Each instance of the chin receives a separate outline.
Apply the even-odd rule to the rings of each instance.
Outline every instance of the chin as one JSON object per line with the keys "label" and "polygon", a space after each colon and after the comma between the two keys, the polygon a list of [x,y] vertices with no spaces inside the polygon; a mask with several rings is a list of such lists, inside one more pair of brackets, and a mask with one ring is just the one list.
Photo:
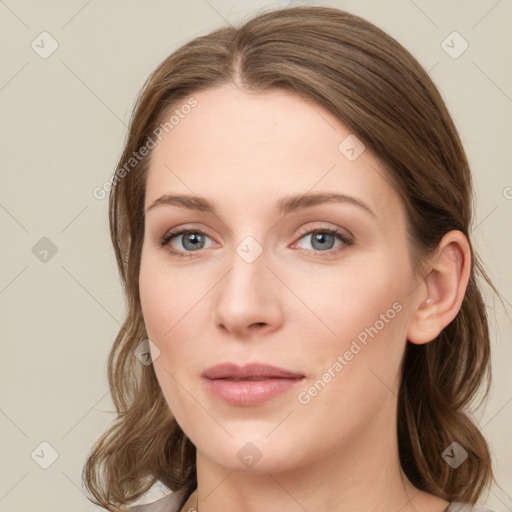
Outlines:
{"label": "chin", "polygon": [[253,435],[242,429],[236,432],[228,428],[233,437],[223,431],[220,435],[212,437],[211,432],[200,433],[201,440],[198,444],[194,443],[200,453],[215,463],[231,471],[244,472],[257,474],[262,473],[286,471],[305,464],[308,455],[297,450],[298,446],[307,446],[306,443],[298,442],[296,436],[290,435],[283,430],[280,437],[276,432],[267,437],[270,430],[266,424],[263,432],[260,428],[259,433]]}

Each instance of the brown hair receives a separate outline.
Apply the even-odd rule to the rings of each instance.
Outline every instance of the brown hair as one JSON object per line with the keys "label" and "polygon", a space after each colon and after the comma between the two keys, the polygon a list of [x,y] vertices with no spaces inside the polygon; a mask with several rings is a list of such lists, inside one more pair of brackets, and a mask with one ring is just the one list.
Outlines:
{"label": "brown hair", "polygon": [[[109,509],[135,501],[158,481],[174,491],[185,485],[190,493],[196,487],[195,448],[176,422],[162,394],[153,367],[140,364],[133,351],[147,336],[141,311],[138,283],[144,227],[145,180],[150,158],[142,158],[128,173],[124,164],[150,140],[154,131],[172,110],[199,91],[232,82],[247,91],[263,92],[276,88],[290,91],[331,111],[379,158],[406,207],[411,253],[415,271],[419,273],[423,256],[432,254],[444,234],[451,230],[460,230],[469,239],[472,216],[472,182],[467,159],[455,127],[442,98],[426,72],[404,47],[377,27],[357,16],[330,7],[302,6],[260,13],[238,28],[226,27],[192,40],[175,51],[149,77],[137,101],[124,150],[118,165],[110,195],[110,222],[111,236],[127,302],[127,314],[108,359],[108,379],[118,417],[114,425],[96,442],[84,466],[83,479],[94,503]],[[497,294],[471,245],[472,263],[470,281],[459,313],[434,341],[420,346],[408,342],[404,355],[398,405],[398,426],[399,456],[405,474],[417,488],[451,501],[475,503],[485,486],[494,481],[488,444],[465,411],[486,377],[485,398],[490,390],[490,342],[486,309],[476,280],[478,272]],[[468,452],[467,460],[454,471],[440,455],[455,440]]]}

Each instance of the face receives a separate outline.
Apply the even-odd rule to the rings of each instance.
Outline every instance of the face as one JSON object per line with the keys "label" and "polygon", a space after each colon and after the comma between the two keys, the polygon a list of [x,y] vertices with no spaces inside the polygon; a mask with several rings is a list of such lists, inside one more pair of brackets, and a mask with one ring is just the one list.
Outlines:
{"label": "face", "polygon": [[[153,344],[154,368],[166,401],[178,423],[203,456],[227,468],[260,472],[297,467],[345,450],[358,438],[385,443],[394,432],[394,418],[401,360],[413,311],[408,307],[414,283],[407,245],[405,209],[378,161],[367,148],[362,151],[348,128],[326,110],[282,90],[252,95],[228,85],[194,94],[198,104],[154,148],[147,177],[145,230],[140,273],[140,294],[146,329]],[[255,362],[288,370],[293,375],[237,375],[246,380],[206,379],[202,373],[225,361],[240,366]],[[326,200],[321,194],[339,194],[339,199]],[[188,196],[193,200],[173,199],[169,196]],[[261,459],[249,464],[247,455]],[[193,208],[207,202],[211,208]]]}

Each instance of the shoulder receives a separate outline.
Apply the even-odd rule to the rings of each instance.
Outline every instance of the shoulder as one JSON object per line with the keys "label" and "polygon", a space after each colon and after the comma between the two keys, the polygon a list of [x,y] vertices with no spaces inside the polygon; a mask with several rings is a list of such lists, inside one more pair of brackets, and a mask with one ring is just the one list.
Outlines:
{"label": "shoulder", "polygon": [[452,502],[445,512],[494,512],[494,511],[484,506],[475,505],[471,505],[466,503],[456,502]]}
{"label": "shoulder", "polygon": [[154,502],[133,506],[126,509],[126,512],[179,512],[180,506],[186,497],[186,488],[184,486],[178,490],[170,493]]}

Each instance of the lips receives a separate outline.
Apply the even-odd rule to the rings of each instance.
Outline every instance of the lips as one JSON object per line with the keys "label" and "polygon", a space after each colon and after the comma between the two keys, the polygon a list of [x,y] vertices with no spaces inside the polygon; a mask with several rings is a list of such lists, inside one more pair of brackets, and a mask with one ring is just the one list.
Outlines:
{"label": "lips", "polygon": [[224,363],[207,369],[202,375],[206,388],[211,395],[231,405],[245,407],[258,405],[293,389],[306,377],[302,374],[274,366],[257,363],[253,363],[242,366],[238,366],[233,363]]}
{"label": "lips", "polygon": [[291,379],[304,377],[304,375],[281,368],[275,366],[257,363],[252,363],[242,366],[238,366],[233,363],[222,363],[206,370],[202,375],[209,379],[221,379],[244,380],[265,380],[271,378],[282,378]]}

